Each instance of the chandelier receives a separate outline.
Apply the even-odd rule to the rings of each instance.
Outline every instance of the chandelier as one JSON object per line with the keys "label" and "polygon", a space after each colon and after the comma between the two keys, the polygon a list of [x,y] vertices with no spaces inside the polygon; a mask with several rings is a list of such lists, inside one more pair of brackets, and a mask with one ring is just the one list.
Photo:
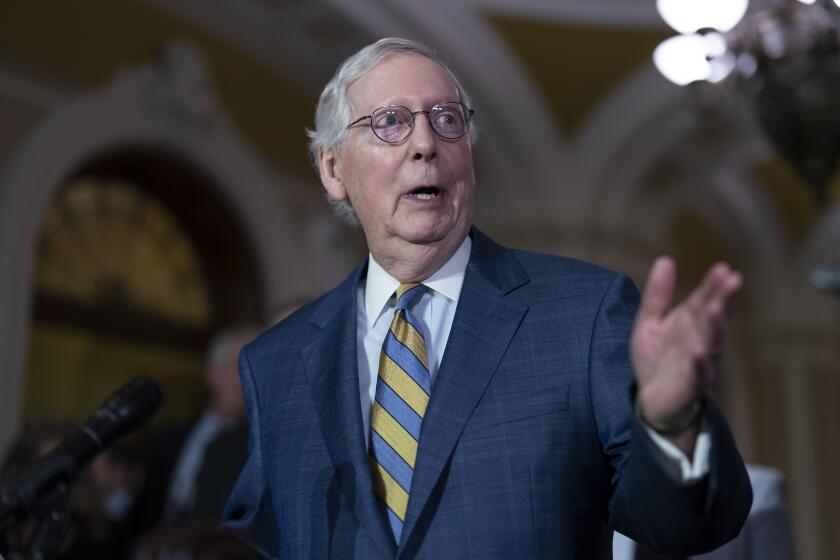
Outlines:
{"label": "chandelier", "polygon": [[840,152],[840,0],[768,0],[748,13],[749,0],[657,0],[657,8],[662,18],[680,34],[663,41],[653,52],[654,64],[667,79],[681,86],[699,82],[717,83],[725,80],[734,82],[752,100],[758,119],[775,149],[813,189],[816,201],[821,205],[826,202],[828,185],[835,173]]}

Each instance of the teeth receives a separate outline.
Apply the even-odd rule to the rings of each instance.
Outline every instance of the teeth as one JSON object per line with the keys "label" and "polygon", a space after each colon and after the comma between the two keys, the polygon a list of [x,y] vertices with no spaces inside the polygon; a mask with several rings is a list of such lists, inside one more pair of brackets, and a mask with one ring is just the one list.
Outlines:
{"label": "teeth", "polygon": [[417,193],[413,195],[418,199],[423,200],[430,200],[436,198],[437,194],[433,193]]}

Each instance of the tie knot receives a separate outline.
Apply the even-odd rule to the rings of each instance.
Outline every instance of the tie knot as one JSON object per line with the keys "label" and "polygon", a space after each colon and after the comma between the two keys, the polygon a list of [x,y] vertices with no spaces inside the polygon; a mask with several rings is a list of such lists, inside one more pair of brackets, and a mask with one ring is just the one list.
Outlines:
{"label": "tie knot", "polygon": [[395,307],[398,309],[412,309],[419,301],[428,289],[428,287],[420,283],[410,283],[408,284],[400,284],[396,291],[397,302]]}

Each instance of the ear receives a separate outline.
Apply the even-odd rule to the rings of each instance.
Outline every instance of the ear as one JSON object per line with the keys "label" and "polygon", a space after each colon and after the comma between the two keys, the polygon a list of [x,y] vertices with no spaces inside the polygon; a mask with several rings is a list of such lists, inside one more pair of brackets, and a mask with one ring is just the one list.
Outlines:
{"label": "ear", "polygon": [[341,178],[339,159],[336,150],[331,148],[320,148],[318,155],[319,168],[321,180],[325,189],[332,199],[339,201],[345,200],[348,195]]}

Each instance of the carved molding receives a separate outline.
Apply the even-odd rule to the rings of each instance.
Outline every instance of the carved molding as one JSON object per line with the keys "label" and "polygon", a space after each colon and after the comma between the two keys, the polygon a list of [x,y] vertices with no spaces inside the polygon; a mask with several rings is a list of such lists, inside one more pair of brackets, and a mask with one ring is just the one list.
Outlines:
{"label": "carved molding", "polygon": [[[25,358],[28,342],[32,273],[41,223],[56,189],[86,160],[111,148],[128,144],[152,146],[168,150],[205,172],[245,231],[245,238],[252,242],[265,293],[262,299],[270,304],[281,300],[289,293],[305,293],[311,260],[308,243],[292,236],[289,217],[285,212],[284,187],[300,180],[280,176],[255,155],[226,116],[218,103],[207,67],[200,52],[188,43],[178,42],[169,47],[160,61],[137,68],[127,68],[117,73],[112,82],[101,89],[84,92],[62,102],[58,101],[35,128],[29,131],[6,160],[0,179],[0,270],[0,309],[0,355],[5,356],[0,397],[0,448],[6,445],[17,427],[25,369]],[[292,269],[283,265],[289,261],[300,263]]]}

